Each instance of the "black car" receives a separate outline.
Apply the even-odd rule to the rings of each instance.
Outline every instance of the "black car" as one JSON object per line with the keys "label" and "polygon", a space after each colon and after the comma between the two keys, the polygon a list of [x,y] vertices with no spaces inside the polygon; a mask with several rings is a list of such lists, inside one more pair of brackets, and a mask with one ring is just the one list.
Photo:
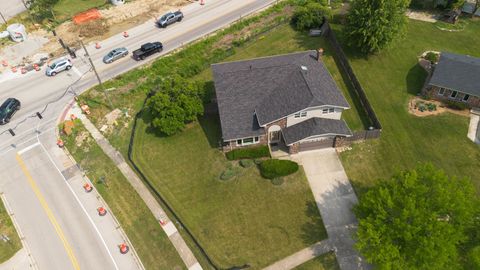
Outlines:
{"label": "black car", "polygon": [[147,43],[142,45],[140,49],[133,51],[132,55],[135,60],[143,60],[147,57],[155,53],[159,53],[163,50],[163,46],[161,42],[155,42],[151,43]]}
{"label": "black car", "polygon": [[0,125],[3,125],[9,123],[12,117],[21,107],[21,102],[14,98],[8,98],[0,107]]}

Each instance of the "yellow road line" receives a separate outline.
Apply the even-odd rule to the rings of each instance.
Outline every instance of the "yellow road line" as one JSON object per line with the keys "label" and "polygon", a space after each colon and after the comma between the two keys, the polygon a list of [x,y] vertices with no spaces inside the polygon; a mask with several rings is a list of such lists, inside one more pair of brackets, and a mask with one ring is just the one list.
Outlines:
{"label": "yellow road line", "polygon": [[56,232],[60,238],[66,251],[68,256],[70,259],[74,269],[79,270],[80,268],[77,260],[72,249],[65,236],[61,228],[46,201],[44,197],[40,191],[36,183],[29,172],[24,162],[18,153],[16,158],[29,183],[40,203],[46,213]]}

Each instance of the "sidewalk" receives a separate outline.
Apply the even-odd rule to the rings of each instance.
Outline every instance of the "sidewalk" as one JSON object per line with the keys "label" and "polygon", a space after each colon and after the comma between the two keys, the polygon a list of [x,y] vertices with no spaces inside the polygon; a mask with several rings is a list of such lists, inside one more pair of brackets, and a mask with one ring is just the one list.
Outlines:
{"label": "sidewalk", "polygon": [[480,111],[473,109],[472,108],[470,115],[470,119],[468,132],[467,137],[472,141],[478,144],[480,144]]}
{"label": "sidewalk", "polygon": [[175,226],[169,219],[165,212],[157,201],[145,186],[142,181],[130,167],[126,162],[122,155],[116,150],[100,132],[81,111],[79,107],[75,104],[67,115],[73,114],[77,115],[85,127],[90,133],[97,143],[107,156],[109,156],[121,172],[144,201],[147,206],[161,225],[162,228],[175,248],[189,270],[202,270],[201,266],[190,249],[187,245]]}
{"label": "sidewalk", "polygon": [[319,242],[311,246],[289,256],[263,269],[264,270],[288,270],[293,269],[298,266],[321,255],[326,253],[332,250],[332,245],[328,239]]}
{"label": "sidewalk", "polygon": [[304,169],[319,210],[328,235],[328,239],[335,250],[335,252],[340,269],[345,270],[370,269],[370,266],[365,263],[354,247],[355,242],[353,236],[357,228],[357,221],[352,208],[358,201],[342,165],[334,148],[328,148],[326,149],[304,152],[291,156],[292,159],[302,165]]}

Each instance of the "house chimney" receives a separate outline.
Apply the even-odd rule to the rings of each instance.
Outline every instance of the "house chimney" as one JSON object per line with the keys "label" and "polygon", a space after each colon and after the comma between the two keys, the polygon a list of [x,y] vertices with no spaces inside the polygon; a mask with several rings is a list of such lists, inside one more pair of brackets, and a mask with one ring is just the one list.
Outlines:
{"label": "house chimney", "polygon": [[321,61],[321,55],[322,57],[324,52],[323,48],[320,48],[316,50],[317,52],[317,58],[316,56],[317,61]]}

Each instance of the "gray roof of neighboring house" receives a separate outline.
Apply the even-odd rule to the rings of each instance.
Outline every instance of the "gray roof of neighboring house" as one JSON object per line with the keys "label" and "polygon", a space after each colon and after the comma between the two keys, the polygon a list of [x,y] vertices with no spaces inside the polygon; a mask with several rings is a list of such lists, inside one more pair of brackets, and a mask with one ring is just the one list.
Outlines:
{"label": "gray roof of neighboring house", "polygon": [[259,135],[264,133],[260,126],[285,117],[296,112],[303,110],[309,107],[327,105],[349,108],[349,105],[321,60],[317,62],[315,50],[248,60],[216,64],[212,65],[213,74],[222,130],[223,140],[229,140]]}
{"label": "gray roof of neighboring house", "polygon": [[333,135],[352,136],[352,133],[345,122],[346,121],[341,120],[324,118],[317,118],[315,117],[286,128],[282,131],[285,142],[288,145],[313,136],[318,136],[330,134]]}
{"label": "gray roof of neighboring house", "polygon": [[432,77],[429,84],[454,90],[476,96],[480,96],[480,58],[477,58],[466,55],[462,55],[445,52],[442,52],[438,63],[435,67]]}

